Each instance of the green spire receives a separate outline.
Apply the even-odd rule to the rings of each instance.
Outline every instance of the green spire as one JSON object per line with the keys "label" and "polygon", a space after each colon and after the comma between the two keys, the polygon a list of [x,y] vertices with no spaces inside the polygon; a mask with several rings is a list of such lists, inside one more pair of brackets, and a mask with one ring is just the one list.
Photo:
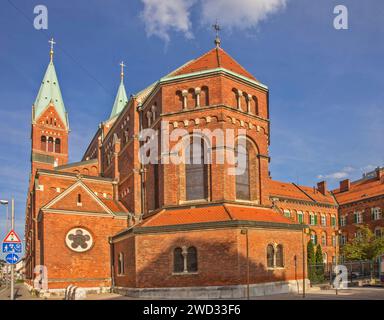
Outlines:
{"label": "green spire", "polygon": [[67,114],[64,103],[62,97],[60,88],[55,69],[53,62],[53,45],[54,43],[52,38],[50,55],[51,59],[45,74],[37,96],[34,105],[34,122],[40,116],[50,103],[53,104],[61,119],[68,129],[68,121]]}
{"label": "green spire", "polygon": [[121,68],[121,80],[116,97],[114,103],[112,111],[110,115],[109,119],[111,119],[115,117],[119,114],[121,113],[128,101],[128,100],[124,84],[124,68],[125,66],[123,62],[120,64]]}

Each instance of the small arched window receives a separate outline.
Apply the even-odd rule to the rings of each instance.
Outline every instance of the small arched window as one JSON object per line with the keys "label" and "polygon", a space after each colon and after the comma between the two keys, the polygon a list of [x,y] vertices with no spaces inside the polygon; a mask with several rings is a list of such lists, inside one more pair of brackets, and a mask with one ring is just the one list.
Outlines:
{"label": "small arched window", "polygon": [[207,86],[203,86],[201,89],[200,98],[200,107],[209,106],[209,91]]}
{"label": "small arched window", "polygon": [[42,151],[46,151],[47,149],[47,140],[46,136],[41,136],[41,149]]}
{"label": "small arched window", "polygon": [[324,231],[324,233],[322,233],[321,238],[321,243],[323,247],[326,246],[327,246],[327,235]]}
{"label": "small arched window", "polygon": [[55,142],[55,153],[60,153],[61,151],[61,141],[60,139],[56,139]]}
{"label": "small arched window", "polygon": [[270,243],[267,247],[267,267],[269,268],[273,268],[274,266],[274,254],[275,254],[273,245],[271,244]]}
{"label": "small arched window", "polygon": [[118,258],[118,273],[119,275],[123,275],[124,273],[124,253],[120,252]]}
{"label": "small arched window", "polygon": [[279,244],[276,248],[276,267],[280,267],[280,268],[284,267],[284,260],[283,245]]}
{"label": "small arched window", "polygon": [[253,96],[252,99],[252,103],[251,112],[255,114],[255,115],[259,115],[259,107],[258,98],[255,96]]}
{"label": "small arched window", "polygon": [[197,249],[194,247],[189,247],[187,251],[187,271],[190,272],[197,272],[198,268],[197,261]]}
{"label": "small arched window", "polygon": [[183,252],[182,248],[179,247],[174,249],[174,271],[175,273],[179,273],[184,272],[184,259]]}
{"label": "small arched window", "polygon": [[78,194],[77,198],[77,202],[79,203],[83,203],[82,202],[81,194]]}
{"label": "small arched window", "polygon": [[49,137],[48,140],[48,152],[53,152],[54,150],[54,145],[53,147],[54,141],[52,137]]}

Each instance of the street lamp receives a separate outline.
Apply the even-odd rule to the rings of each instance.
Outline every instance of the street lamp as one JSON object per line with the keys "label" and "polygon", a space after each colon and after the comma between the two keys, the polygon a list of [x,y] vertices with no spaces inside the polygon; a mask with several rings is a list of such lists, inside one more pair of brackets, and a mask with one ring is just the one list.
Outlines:
{"label": "street lamp", "polygon": [[8,232],[8,219],[9,221],[8,207],[9,201],[7,200],[0,200],[0,204],[6,206],[6,232]]}

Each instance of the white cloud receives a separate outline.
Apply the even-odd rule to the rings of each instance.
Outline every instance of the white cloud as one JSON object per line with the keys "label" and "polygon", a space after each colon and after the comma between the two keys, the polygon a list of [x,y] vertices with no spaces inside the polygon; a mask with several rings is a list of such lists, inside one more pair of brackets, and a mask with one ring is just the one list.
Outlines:
{"label": "white cloud", "polygon": [[236,0],[238,1],[230,0],[202,0],[202,8],[203,22],[207,23],[211,23],[217,18],[225,27],[232,28],[246,29],[254,27],[261,21],[266,19],[269,15],[277,12],[285,8],[287,0]]}
{"label": "white cloud", "polygon": [[142,0],[144,7],[143,11],[141,13],[141,17],[145,24],[147,36],[158,36],[166,42],[170,40],[169,32],[173,30],[184,33],[186,38],[194,38],[191,29],[192,24],[190,20],[190,10],[196,0],[169,0],[165,1],[155,0]]}
{"label": "white cloud", "polygon": [[170,42],[170,31],[183,32],[186,38],[193,38],[192,27],[192,23],[190,17],[192,8],[196,5],[201,6],[201,16],[200,18],[203,24],[211,25],[217,18],[225,28],[231,29],[235,28],[244,29],[255,27],[260,21],[265,20],[269,15],[284,9],[288,0],[185,0],[168,0],[164,1],[158,0],[141,0],[144,6],[141,17],[145,24],[146,32],[148,36],[158,36],[166,42]]}
{"label": "white cloud", "polygon": [[346,166],[348,167],[345,167],[341,170],[336,172],[324,175],[318,175],[317,178],[320,179],[324,179],[337,180],[344,179],[350,176],[350,174],[357,170],[350,166]]}

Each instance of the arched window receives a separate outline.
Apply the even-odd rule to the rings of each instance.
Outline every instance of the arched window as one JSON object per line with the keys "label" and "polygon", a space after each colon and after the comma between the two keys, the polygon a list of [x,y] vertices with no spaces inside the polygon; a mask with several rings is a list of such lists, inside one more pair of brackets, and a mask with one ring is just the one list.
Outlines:
{"label": "arched window", "polygon": [[122,253],[119,253],[118,260],[118,274],[120,275],[124,274],[124,253],[120,252]]}
{"label": "arched window", "polygon": [[82,203],[82,201],[81,194],[78,194],[77,199],[77,203],[80,203],[78,204]]}
{"label": "arched window", "polygon": [[176,93],[175,98],[175,105],[178,106],[179,106],[180,110],[183,110],[184,109],[183,100],[184,100],[182,94],[182,93],[179,89]]}
{"label": "arched window", "polygon": [[52,137],[49,137],[48,140],[48,152],[52,152],[54,151],[54,147],[53,145],[54,141]]}
{"label": "arched window", "polygon": [[209,106],[209,92],[208,87],[204,86],[201,88],[200,99],[200,107]]}
{"label": "arched window", "polygon": [[61,151],[61,141],[60,139],[56,139],[55,142],[55,153],[60,153]]}
{"label": "arched window", "polygon": [[208,166],[205,162],[206,156],[206,148],[203,139],[197,139],[194,137],[192,142],[186,150],[186,163],[185,168],[186,190],[186,200],[200,200],[208,198]]}
{"label": "arched window", "polygon": [[249,159],[249,151],[247,146],[247,142],[241,143],[236,146],[235,155],[237,159],[236,185],[236,199],[241,200],[251,200],[250,187],[250,182]]}
{"label": "arched window", "polygon": [[272,244],[269,244],[267,247],[267,267],[269,268],[273,268],[274,266],[274,254],[275,256],[274,248]]}
{"label": "arched window", "polygon": [[184,272],[184,259],[183,252],[182,248],[179,247],[174,249],[174,272],[177,273]]}
{"label": "arched window", "polygon": [[323,247],[326,246],[327,246],[327,235],[324,231],[324,233],[322,233],[321,238],[321,243]]}
{"label": "arched window", "polygon": [[41,149],[42,151],[46,151],[47,149],[47,138],[45,136],[41,136]]}
{"label": "arched window", "polygon": [[253,96],[252,99],[253,101],[251,109],[251,112],[256,115],[259,115],[259,107],[258,98],[255,96]]}
{"label": "arched window", "polygon": [[324,252],[323,255],[323,263],[325,264],[328,262],[327,259],[328,261],[327,257],[327,253]]}
{"label": "arched window", "polygon": [[198,268],[197,259],[197,251],[195,247],[189,247],[187,251],[187,271],[190,272],[197,272]]}
{"label": "arched window", "polygon": [[280,244],[279,244],[276,249],[276,267],[284,267],[284,261],[283,246]]}

